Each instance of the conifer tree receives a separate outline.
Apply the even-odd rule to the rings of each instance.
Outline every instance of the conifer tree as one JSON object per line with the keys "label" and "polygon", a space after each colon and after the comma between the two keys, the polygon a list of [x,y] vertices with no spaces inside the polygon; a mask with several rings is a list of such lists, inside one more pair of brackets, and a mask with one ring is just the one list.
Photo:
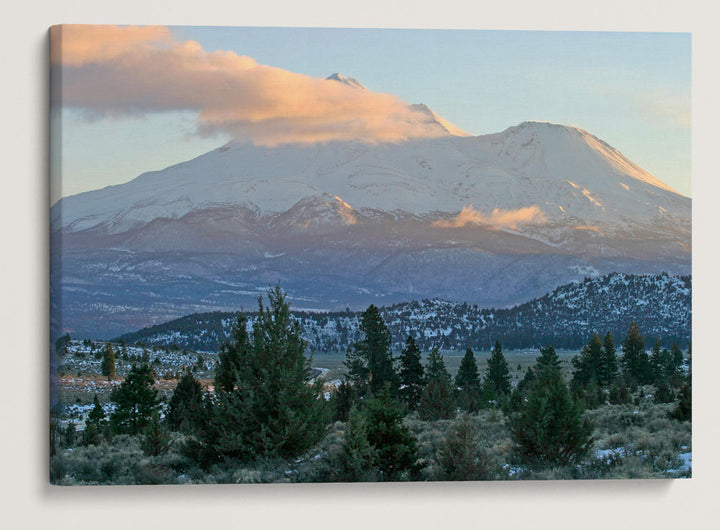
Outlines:
{"label": "conifer tree", "polygon": [[481,384],[479,373],[475,357],[472,349],[468,348],[460,364],[455,380],[455,387],[459,407],[468,412],[477,412],[480,408]]}
{"label": "conifer tree", "polygon": [[445,364],[443,356],[439,351],[437,347],[433,347],[428,357],[428,362],[425,370],[426,376],[428,380],[435,379],[444,380],[449,383],[451,378]]}
{"label": "conifer tree", "polygon": [[[510,398],[507,404],[506,411],[507,415],[513,412],[519,411],[523,404],[526,400],[529,392],[536,379],[535,371],[529,366],[523,378],[512,391]],[[542,370],[548,367],[544,365],[538,368],[538,370]]]}
{"label": "conifer tree", "polygon": [[365,426],[367,439],[375,454],[375,464],[379,472],[379,479],[383,481],[397,480],[405,472],[412,472],[416,466],[418,456],[416,439],[407,427],[402,423],[403,417],[401,410],[392,399],[388,384],[379,397],[369,400],[366,404],[364,412],[366,422]]}
{"label": "conifer tree", "polygon": [[422,394],[418,408],[419,418],[424,421],[432,421],[451,418],[454,414],[454,402],[450,382],[451,378],[445,366],[443,357],[437,348],[433,348],[428,357],[428,364],[426,368],[426,372],[427,382]]}
{"label": "conifer tree", "polygon": [[547,367],[557,369],[559,370],[561,366],[561,362],[556,352],[555,348],[551,345],[549,345],[540,348],[540,356],[536,359],[536,364],[538,371]]}
{"label": "conifer tree", "polygon": [[599,381],[602,386],[609,386],[614,382],[617,376],[618,368],[618,362],[616,354],[616,347],[612,335],[608,331],[603,340],[603,349],[601,367],[601,371],[599,375]]}
{"label": "conifer tree", "polygon": [[417,408],[425,383],[425,378],[424,369],[421,363],[421,353],[413,337],[409,335],[405,346],[401,352],[399,359],[399,381],[400,385],[399,394],[401,399],[411,411]]}
{"label": "conifer tree", "polygon": [[617,405],[618,404],[629,404],[632,400],[632,392],[629,383],[626,381],[624,376],[616,378],[616,379],[612,387],[610,388],[608,397],[611,404]]}
{"label": "conifer tree", "polygon": [[96,393],[93,400],[94,405],[88,416],[85,425],[85,430],[83,434],[83,442],[87,445],[98,445],[102,439],[102,435],[105,430],[106,420],[106,416],[104,410],[99,401]]}
{"label": "conifer tree", "polygon": [[656,383],[656,389],[653,395],[653,399],[655,403],[670,403],[674,401],[675,395],[671,387],[670,387],[665,380],[661,380]]}
{"label": "conifer tree", "polygon": [[142,445],[143,450],[147,456],[157,456],[166,452],[170,445],[170,436],[165,425],[161,423],[158,411],[154,411],[147,425],[144,430],[144,435]]}
{"label": "conifer tree", "polygon": [[575,356],[572,360],[574,370],[572,382],[573,389],[582,389],[586,387],[593,381],[596,386],[599,384],[603,371],[603,346],[599,335],[595,332],[587,345],[583,347],[579,356]]}
{"label": "conifer tree", "polygon": [[378,457],[376,449],[368,442],[367,429],[367,417],[354,405],[349,412],[340,453],[335,463],[336,469],[331,470],[331,475],[338,480],[351,482],[360,481],[372,481],[377,480],[377,465]]}
{"label": "conifer tree", "polygon": [[666,371],[665,368],[665,359],[663,359],[661,344],[659,338],[656,338],[652,347],[649,362],[652,382],[656,384],[665,380]]}
{"label": "conifer tree", "polygon": [[116,361],[113,349],[111,344],[107,343],[105,348],[102,354],[101,371],[102,375],[107,376],[108,380],[111,380],[115,378]]}
{"label": "conifer tree", "polygon": [[191,371],[187,371],[182,377],[178,383],[173,393],[169,402],[166,417],[169,427],[174,430],[184,432],[189,434],[195,432],[201,420],[203,413],[203,388],[199,381],[193,376]]}
{"label": "conifer tree", "polygon": [[670,353],[671,363],[669,368],[671,373],[675,374],[680,371],[683,364],[683,355],[681,350],[678,345],[677,341],[674,341],[671,347]]}
{"label": "conifer tree", "polygon": [[[203,464],[228,458],[246,461],[275,456],[286,458],[294,457],[306,450],[321,438],[329,412],[322,394],[322,381],[316,380],[313,384],[309,380],[311,360],[305,356],[305,344],[301,337],[299,324],[292,319],[284,293],[277,287],[268,292],[269,307],[265,308],[260,297],[258,317],[253,326],[252,339],[247,356],[241,358],[237,368],[233,391],[227,392],[219,388],[214,399],[205,398],[207,412],[198,433],[198,442],[189,446],[190,452]],[[243,335],[236,329],[233,336],[239,337]]]}
{"label": "conifer tree", "polygon": [[680,421],[692,421],[692,392],[690,380],[688,378],[688,382],[681,387],[679,394],[679,400],[677,405],[670,415],[671,417]]}
{"label": "conifer tree", "polygon": [[67,333],[62,336],[55,341],[55,348],[57,355],[62,356],[67,353],[67,349],[71,342],[71,336]]}
{"label": "conifer tree", "polygon": [[688,355],[689,370],[685,378],[685,382],[680,389],[678,393],[679,400],[675,410],[672,411],[670,415],[671,417],[680,421],[692,421],[692,373],[691,354],[692,356],[691,346],[689,345],[687,353]]}
{"label": "conifer tree", "polygon": [[250,343],[247,331],[247,317],[241,312],[237,317],[232,329],[232,341],[225,342],[221,345],[215,375],[215,387],[225,392],[231,392],[235,387],[235,382],[238,371],[244,359],[249,355]]}
{"label": "conifer tree", "polygon": [[538,370],[537,380],[533,383],[526,402],[522,406],[519,412],[511,415],[509,424],[515,452],[526,465],[533,467],[540,468],[577,463],[588,453],[592,443],[591,435],[593,427],[589,421],[581,419],[582,407],[573,400],[558,370],[554,369]]}
{"label": "conifer tree", "polygon": [[99,429],[103,427],[105,420],[106,416],[104,410],[99,401],[97,394],[94,394],[93,404],[93,408],[88,415],[86,425],[90,423],[95,425]]}
{"label": "conifer tree", "polygon": [[391,334],[383,320],[378,308],[371,304],[361,317],[360,328],[363,338],[354,345],[348,352],[345,363],[351,381],[361,393],[368,392],[372,395],[376,396],[384,389],[386,384],[390,384],[391,391],[395,393],[397,381],[393,366],[393,361],[390,349],[391,341]]}
{"label": "conifer tree", "polygon": [[350,412],[355,405],[357,396],[354,387],[343,377],[337,387],[330,400],[334,411],[334,418],[335,420],[344,422],[349,421]]}
{"label": "conifer tree", "polygon": [[496,341],[495,345],[488,360],[487,365],[484,384],[489,394],[496,400],[509,396],[511,389],[509,369],[507,362],[502,352],[502,347],[499,341]]}
{"label": "conifer tree", "polygon": [[130,371],[121,385],[111,393],[110,400],[116,404],[115,410],[110,417],[110,423],[116,433],[133,434],[140,434],[149,422],[153,413],[159,408],[158,390],[154,386],[155,381],[151,369],[147,363],[139,366],[133,365]]}
{"label": "conifer tree", "polygon": [[632,383],[643,385],[651,382],[651,373],[649,360],[645,350],[644,342],[636,322],[632,322],[627,335],[622,345],[623,355],[622,362],[624,376]]}
{"label": "conifer tree", "polygon": [[63,445],[66,447],[72,447],[75,443],[77,433],[76,431],[76,427],[75,423],[71,421],[67,424],[66,428],[63,433]]}
{"label": "conifer tree", "polygon": [[61,428],[58,419],[51,416],[49,424],[49,441],[50,457],[56,457],[60,443],[61,433]]}

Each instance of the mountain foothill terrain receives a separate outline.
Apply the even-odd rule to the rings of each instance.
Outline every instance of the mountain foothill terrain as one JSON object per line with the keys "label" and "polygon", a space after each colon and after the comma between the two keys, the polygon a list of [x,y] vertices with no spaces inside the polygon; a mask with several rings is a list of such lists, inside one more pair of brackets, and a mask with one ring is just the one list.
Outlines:
{"label": "mountain foothill terrain", "polygon": [[[692,284],[689,276],[611,274],[561,286],[543,296],[509,308],[493,309],[435,299],[396,304],[379,309],[392,334],[392,348],[397,351],[401,350],[408,336],[412,336],[420,348],[427,352],[435,346],[443,350],[463,351],[467,346],[489,351],[498,339],[508,348],[537,348],[548,344],[567,349],[580,349],[594,333],[624,337],[630,321],[636,322],[648,339],[661,338],[668,347],[675,341],[686,347],[691,333],[692,308],[691,299]],[[202,351],[217,351],[222,343],[231,338],[231,330],[237,319],[237,313],[214,312],[191,315],[126,334],[116,339],[131,344],[137,343],[155,347],[169,347]],[[346,311],[323,313],[294,311],[293,316],[299,323],[309,351],[342,354],[363,337],[360,330],[361,313]],[[258,313],[248,312],[248,326],[249,330]]]}
{"label": "mountain foothill terrain", "polygon": [[[254,309],[257,298],[271,286],[280,283],[295,311],[357,311],[371,304],[383,306],[426,299],[441,299],[487,308],[507,308],[541,296],[564,284],[613,273],[689,275],[691,262],[691,202],[596,137],[580,128],[528,121],[495,134],[470,137],[423,106],[415,107],[444,133],[433,138],[381,143],[347,141],[267,147],[234,141],[194,159],[142,175],[129,182],[60,199],[51,209],[51,258],[53,324],[58,331],[96,338],[114,336],[193,313]],[[331,75],[334,80],[362,88],[356,80]]]}

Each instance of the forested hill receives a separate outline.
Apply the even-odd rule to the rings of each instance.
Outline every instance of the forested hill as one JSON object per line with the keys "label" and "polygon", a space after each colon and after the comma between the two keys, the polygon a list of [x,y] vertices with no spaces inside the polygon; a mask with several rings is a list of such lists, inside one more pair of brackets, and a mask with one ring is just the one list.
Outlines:
{"label": "forested hill", "polygon": [[[544,296],[510,308],[492,309],[439,300],[422,300],[382,307],[381,314],[392,332],[394,349],[399,350],[409,334],[413,335],[422,349],[427,350],[434,346],[446,350],[458,350],[470,347],[487,351],[499,339],[506,350],[552,344],[559,348],[577,349],[586,343],[594,331],[602,335],[609,331],[620,345],[632,321],[637,322],[649,348],[656,337],[668,345],[675,339],[685,348],[691,334],[691,276],[647,275],[631,275],[615,273],[561,286]],[[190,315],[119,337],[129,343],[140,343],[150,346],[174,346],[202,351],[214,351],[229,335],[237,313],[215,312]],[[294,317],[299,321],[311,352],[345,352],[349,345],[358,339],[359,312],[322,313],[293,312]],[[248,312],[250,327],[254,315]]]}

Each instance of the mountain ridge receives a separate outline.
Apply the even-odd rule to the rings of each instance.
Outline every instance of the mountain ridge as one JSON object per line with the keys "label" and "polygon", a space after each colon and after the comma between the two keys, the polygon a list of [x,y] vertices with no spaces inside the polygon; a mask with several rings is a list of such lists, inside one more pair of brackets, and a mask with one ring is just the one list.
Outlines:
{"label": "mountain ridge", "polygon": [[672,191],[603,142],[579,128],[528,121],[499,133],[473,137],[451,136],[394,143],[332,142],[323,144],[268,147],[232,142],[194,159],[137,177],[132,182],[61,199],[51,210],[52,309],[63,330],[103,336],[201,311],[227,310],[250,303],[269,285],[280,283],[310,310],[389,304],[413,298],[439,298],[506,307],[590,274],[600,275],[612,272],[689,274],[691,267],[691,200]]}
{"label": "mountain ridge", "polygon": [[[559,348],[578,349],[588,341],[592,333],[611,333],[619,345],[631,322],[636,321],[646,339],[646,347],[650,348],[650,339],[661,338],[667,347],[675,340],[685,347],[690,337],[692,314],[691,295],[692,281],[690,276],[611,274],[561,286],[542,296],[506,309],[482,308],[465,303],[426,299],[380,307],[380,313],[391,331],[394,350],[401,350],[408,335],[412,335],[425,351],[435,346],[447,350],[461,351],[468,347],[490,351],[495,340],[501,340],[505,349],[526,348],[552,344]],[[122,335],[113,340],[124,340],[129,343],[141,342],[149,346],[172,346],[215,352],[222,341],[230,337],[237,312],[191,314],[169,322]],[[293,317],[301,326],[302,334],[311,351],[344,353],[354,342],[361,339],[359,328],[361,312],[312,313],[292,310]],[[250,330],[254,312],[247,312]]]}

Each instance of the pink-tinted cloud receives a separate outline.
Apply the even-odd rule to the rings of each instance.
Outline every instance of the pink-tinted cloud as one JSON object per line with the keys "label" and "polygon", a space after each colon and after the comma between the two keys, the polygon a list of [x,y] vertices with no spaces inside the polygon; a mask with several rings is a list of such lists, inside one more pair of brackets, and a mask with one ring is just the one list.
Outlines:
{"label": "pink-tinted cloud", "polygon": [[460,213],[454,218],[450,220],[440,220],[433,223],[433,226],[445,228],[453,228],[462,227],[468,225],[488,225],[498,228],[505,228],[516,229],[519,224],[539,224],[543,223],[547,220],[539,207],[535,205],[515,210],[502,210],[495,208],[490,215],[486,215],[481,212],[476,210],[471,205],[463,207]]}
{"label": "pink-tinted cloud", "polygon": [[260,64],[251,58],[228,51],[207,52],[195,41],[178,42],[173,40],[167,28],[150,28],[94,26],[62,26],[60,31],[62,47],[60,55],[53,55],[52,60],[56,66],[62,65],[62,106],[83,109],[88,117],[121,116],[179,110],[191,110],[198,113],[198,132],[204,135],[229,134],[238,139],[266,145],[294,142],[310,142],[357,139],[368,141],[392,141],[448,135],[447,129],[428,113],[408,105],[394,96],[372,92],[335,81],[311,77]]}
{"label": "pink-tinted cloud", "polygon": [[90,63],[111,61],[129,53],[172,42],[172,37],[168,28],[163,26],[133,26],[123,27],[108,25],[64,25],[51,27],[51,40],[61,45],[52,47],[51,63],[69,66],[80,66]]}

